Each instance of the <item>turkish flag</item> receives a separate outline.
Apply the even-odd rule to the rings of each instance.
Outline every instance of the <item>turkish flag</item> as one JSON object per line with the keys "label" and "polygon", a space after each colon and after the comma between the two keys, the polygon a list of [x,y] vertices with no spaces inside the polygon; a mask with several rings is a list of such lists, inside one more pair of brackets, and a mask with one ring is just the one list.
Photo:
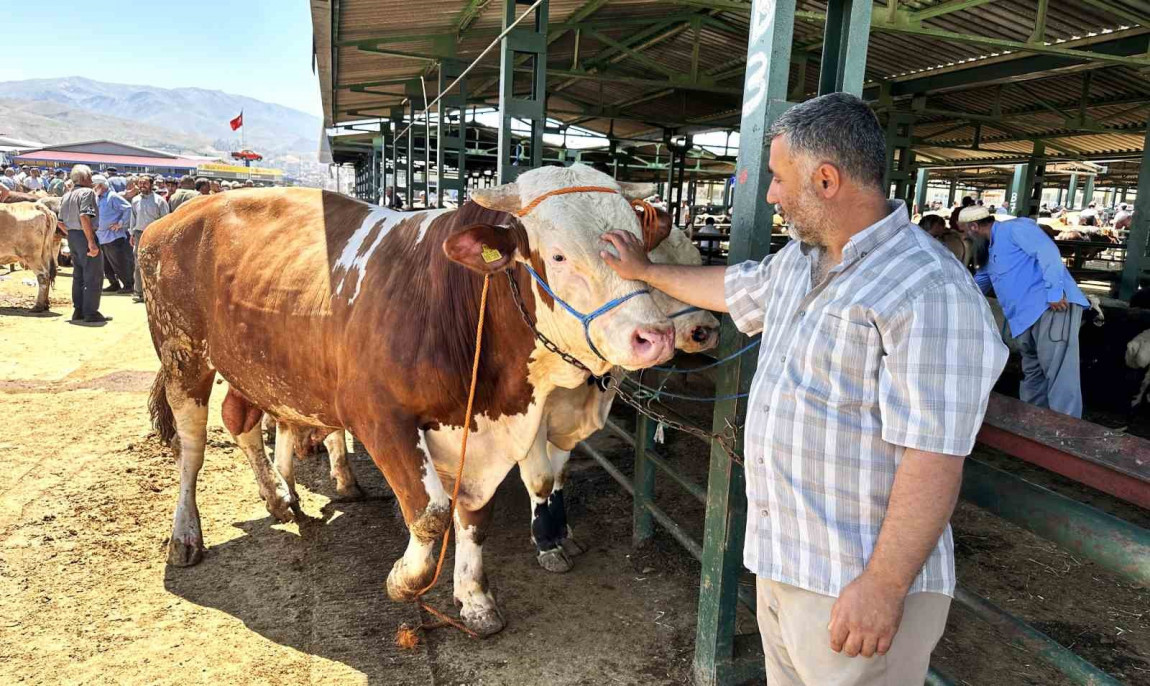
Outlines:
{"label": "turkish flag", "polygon": [[241,109],[241,113],[235,118],[230,121],[230,126],[233,131],[238,130],[243,124],[243,113]]}

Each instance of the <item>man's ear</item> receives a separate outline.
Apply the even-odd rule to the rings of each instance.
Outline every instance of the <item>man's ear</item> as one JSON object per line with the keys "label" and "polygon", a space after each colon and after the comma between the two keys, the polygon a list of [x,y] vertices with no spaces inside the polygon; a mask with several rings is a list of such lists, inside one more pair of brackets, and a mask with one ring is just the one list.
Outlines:
{"label": "man's ear", "polygon": [[842,178],[838,168],[829,163],[822,163],[817,166],[814,173],[814,180],[816,187],[816,191],[825,198],[829,198],[832,195],[836,194],[841,187],[842,182]]}
{"label": "man's ear", "polygon": [[514,226],[505,227],[488,224],[477,224],[465,228],[451,235],[444,241],[443,248],[445,255],[451,260],[481,274],[490,274],[510,268],[520,242],[525,240],[522,227]]}

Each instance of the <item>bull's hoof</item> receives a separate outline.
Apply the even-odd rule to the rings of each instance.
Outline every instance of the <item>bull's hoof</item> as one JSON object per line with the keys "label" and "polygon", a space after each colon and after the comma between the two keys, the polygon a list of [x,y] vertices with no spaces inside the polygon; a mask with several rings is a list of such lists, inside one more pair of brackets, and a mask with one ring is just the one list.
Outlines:
{"label": "bull's hoof", "polygon": [[507,625],[498,608],[483,608],[470,613],[465,610],[460,614],[465,626],[480,637],[488,637],[501,631]]}
{"label": "bull's hoof", "polygon": [[336,495],[336,500],[341,501],[354,501],[366,499],[366,494],[355,481],[348,484],[340,485],[337,483],[335,491]]}
{"label": "bull's hoof", "polygon": [[167,564],[178,567],[189,567],[198,564],[203,558],[205,550],[202,538],[192,538],[185,540],[173,538],[169,541]]}
{"label": "bull's hoof", "polygon": [[576,557],[586,552],[587,548],[578,542],[568,532],[568,536],[559,543],[563,551],[570,557]]}
{"label": "bull's hoof", "polygon": [[35,305],[31,308],[30,312],[34,313],[38,313],[45,312],[49,311],[49,305],[45,304],[43,305]]}
{"label": "bull's hoof", "polygon": [[287,494],[277,493],[274,497],[265,500],[267,511],[281,523],[288,523],[296,521],[296,513],[299,509],[298,500]]}
{"label": "bull's hoof", "polygon": [[566,573],[572,569],[573,563],[561,546],[553,549],[539,552],[537,558],[539,565],[548,572],[557,573]]}
{"label": "bull's hoof", "polygon": [[433,567],[424,578],[412,578],[406,570],[403,559],[401,557],[393,566],[388,576],[386,586],[388,595],[391,600],[404,602],[413,600],[418,592],[427,586],[434,571]]}

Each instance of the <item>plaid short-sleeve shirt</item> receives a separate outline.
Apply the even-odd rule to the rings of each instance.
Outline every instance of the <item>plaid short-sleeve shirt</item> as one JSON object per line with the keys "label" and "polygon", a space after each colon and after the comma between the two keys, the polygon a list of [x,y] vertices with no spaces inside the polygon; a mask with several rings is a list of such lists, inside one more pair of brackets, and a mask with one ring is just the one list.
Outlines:
{"label": "plaid short-sleeve shirt", "polygon": [[[795,240],[767,260],[730,266],[725,277],[725,298],[736,326],[747,335],[762,334],[757,372],[750,391],[744,445],[748,508],[744,563],[756,575],[834,597],[863,571],[873,551],[885,514],[896,470],[907,448],[965,457],[972,449],[992,388],[1007,359],[1007,350],[997,331],[987,303],[968,272],[945,247],[910,222],[903,202],[893,201],[888,216],[854,236],[844,248],[842,260],[821,283],[811,283],[818,249]],[[953,594],[955,583],[952,533],[948,526],[909,590]]]}

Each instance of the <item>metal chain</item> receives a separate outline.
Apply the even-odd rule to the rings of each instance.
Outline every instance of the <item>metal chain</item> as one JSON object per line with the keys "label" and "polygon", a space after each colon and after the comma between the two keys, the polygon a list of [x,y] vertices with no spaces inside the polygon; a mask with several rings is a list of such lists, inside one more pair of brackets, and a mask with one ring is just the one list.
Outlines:
{"label": "metal chain", "polygon": [[610,376],[598,377],[589,368],[576,358],[560,349],[557,345],[539,331],[529,315],[517,282],[509,269],[506,273],[514,300],[525,324],[531,329],[535,337],[545,348],[573,366],[590,374],[605,392],[612,390],[616,391],[616,397],[637,411],[669,428],[693,435],[709,442],[715,441],[733,462],[742,466],[742,459],[736,448],[738,429],[727,418],[726,427],[722,433],[712,433],[691,425],[672,419],[652,408],[649,401],[646,405],[635,396],[627,393],[620,387],[620,380]]}
{"label": "metal chain", "polygon": [[506,272],[514,300],[524,321],[533,332],[535,337],[546,349],[560,357],[565,361],[579,369],[587,372],[593,376],[597,376],[590,369],[575,357],[565,352],[538,330],[528,313],[517,282],[511,271],[507,270]]}
{"label": "metal chain", "polygon": [[742,458],[737,449],[738,437],[738,428],[729,419],[725,419],[726,428],[720,433],[712,433],[692,425],[673,419],[653,408],[651,404],[653,397],[645,404],[635,395],[624,392],[618,379],[609,376],[608,388],[616,391],[616,397],[640,413],[668,428],[680,431],[697,437],[708,442],[715,441],[725,453],[729,459],[739,465],[743,464]]}

